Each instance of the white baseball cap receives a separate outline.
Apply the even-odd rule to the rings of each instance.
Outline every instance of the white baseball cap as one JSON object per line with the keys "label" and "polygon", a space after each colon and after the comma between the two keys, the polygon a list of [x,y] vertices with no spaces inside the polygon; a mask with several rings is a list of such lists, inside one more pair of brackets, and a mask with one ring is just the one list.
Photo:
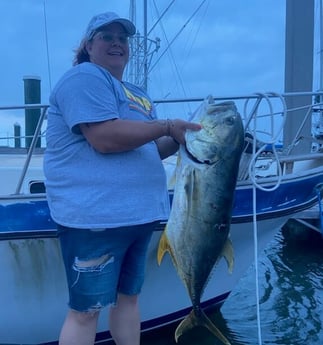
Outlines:
{"label": "white baseball cap", "polygon": [[136,32],[136,28],[134,24],[129,20],[124,18],[120,18],[116,13],[112,12],[104,12],[106,13],[99,14],[93,17],[90,21],[86,30],[85,36],[88,40],[92,39],[94,35],[101,27],[106,26],[112,23],[120,23],[124,28],[129,36],[133,36]]}

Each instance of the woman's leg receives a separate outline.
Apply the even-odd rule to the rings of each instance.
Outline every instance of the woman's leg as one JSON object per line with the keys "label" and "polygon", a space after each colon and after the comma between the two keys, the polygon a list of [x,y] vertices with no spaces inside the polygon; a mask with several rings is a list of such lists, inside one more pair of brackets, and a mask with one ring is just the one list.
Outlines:
{"label": "woman's leg", "polygon": [[93,345],[95,340],[97,324],[99,312],[78,312],[73,310],[69,310],[62,328],[59,340],[59,345]]}
{"label": "woman's leg", "polygon": [[110,317],[109,322],[110,332],[113,338],[117,345],[140,345],[140,316],[138,302],[138,295],[130,296],[119,293],[116,306],[110,306]]}
{"label": "woman's leg", "polygon": [[117,278],[113,272],[111,274],[111,263],[105,245],[102,239],[103,234],[100,232],[94,232],[88,229],[77,229],[58,226],[61,249],[65,267],[69,293],[69,310],[61,330],[59,341],[59,345],[93,345],[95,340],[98,319],[100,311],[104,306],[109,304],[110,297],[107,292],[112,290],[113,294],[110,301],[115,302],[115,288],[110,289],[107,280],[114,281],[114,286]]}
{"label": "woman's leg", "polygon": [[109,322],[110,332],[117,345],[140,345],[140,315],[138,297],[141,291],[144,280],[147,250],[152,234],[154,228],[154,224],[148,224],[129,228],[128,238],[132,237],[131,244],[122,259],[122,265],[119,278],[118,293],[116,305],[110,307],[110,317]]}

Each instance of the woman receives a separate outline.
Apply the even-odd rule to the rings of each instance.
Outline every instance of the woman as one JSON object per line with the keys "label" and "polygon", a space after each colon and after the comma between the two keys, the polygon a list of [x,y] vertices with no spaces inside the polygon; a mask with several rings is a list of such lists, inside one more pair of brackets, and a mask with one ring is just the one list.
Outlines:
{"label": "woman", "polygon": [[179,144],[185,144],[184,134],[186,130],[200,130],[199,125],[180,120],[157,120],[152,100],[141,88],[123,81],[123,73],[129,58],[129,37],[135,34],[134,24],[109,11],[92,18],[76,53],[74,65],[58,82],[50,97],[47,132],[47,146],[44,163],[48,201],[52,217],[57,224],[69,291],[69,309],[59,339],[61,345],[85,345],[94,344],[98,317],[101,309],[110,304],[109,329],[117,345],[140,345],[140,322],[138,298],[144,279],[144,268],[147,249],[155,223],[168,218],[169,212],[169,199],[162,160],[177,151]]}

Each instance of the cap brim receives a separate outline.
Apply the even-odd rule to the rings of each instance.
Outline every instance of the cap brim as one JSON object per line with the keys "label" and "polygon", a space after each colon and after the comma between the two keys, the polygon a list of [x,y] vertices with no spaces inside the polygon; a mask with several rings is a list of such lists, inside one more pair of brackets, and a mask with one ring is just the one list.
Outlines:
{"label": "cap brim", "polygon": [[110,22],[102,25],[95,30],[95,31],[99,31],[100,29],[110,25],[110,24],[114,23],[118,23],[122,25],[126,31],[129,36],[133,36],[136,32],[136,29],[133,23],[130,21],[126,19],[120,18],[113,20]]}

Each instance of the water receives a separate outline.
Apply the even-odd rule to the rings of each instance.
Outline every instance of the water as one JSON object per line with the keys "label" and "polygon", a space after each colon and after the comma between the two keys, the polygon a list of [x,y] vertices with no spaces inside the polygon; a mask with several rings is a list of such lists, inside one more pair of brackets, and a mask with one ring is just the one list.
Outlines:
{"label": "water", "polygon": [[[259,301],[260,328],[258,328],[257,313],[255,266],[251,266],[222,307],[220,311],[213,312],[210,316],[216,325],[233,345],[305,345],[323,345],[323,239],[321,235],[313,231],[297,232],[284,228],[276,236],[263,253],[259,255],[258,266]],[[218,345],[222,343],[207,331],[201,328],[196,329],[180,339],[178,344],[189,345]],[[143,335],[142,345],[175,345],[174,336],[176,326],[172,325],[162,330],[151,334]]]}

